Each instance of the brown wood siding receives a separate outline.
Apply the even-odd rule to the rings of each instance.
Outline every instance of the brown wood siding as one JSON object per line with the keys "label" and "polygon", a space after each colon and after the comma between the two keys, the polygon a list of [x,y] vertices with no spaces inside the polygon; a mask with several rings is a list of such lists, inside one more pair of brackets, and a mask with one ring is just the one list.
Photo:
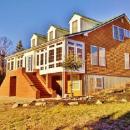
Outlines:
{"label": "brown wood siding", "polygon": [[[130,25],[126,19],[124,18],[126,17],[122,17],[102,27],[97,29],[97,30],[90,32],[87,37],[82,35],[79,35],[71,37],[71,38],[75,40],[82,41],[85,43],[85,49],[86,67],[86,74],[94,74],[103,75],[120,76],[124,76],[129,77],[130,75],[130,70],[125,70],[124,55],[125,52],[130,53],[130,39],[126,38],[125,39],[123,42],[115,41],[113,38],[112,25],[116,25],[126,29],[130,30]],[[103,47],[106,48],[106,67],[97,66],[91,65],[91,58],[90,47],[91,45],[95,45],[99,47]]]}

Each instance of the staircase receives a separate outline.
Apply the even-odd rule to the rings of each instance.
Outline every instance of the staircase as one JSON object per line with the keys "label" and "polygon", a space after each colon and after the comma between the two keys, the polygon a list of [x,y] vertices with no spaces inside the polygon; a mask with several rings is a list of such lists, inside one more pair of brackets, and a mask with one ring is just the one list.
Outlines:
{"label": "staircase", "polygon": [[26,73],[27,75],[34,85],[40,92],[40,98],[47,98],[51,97],[51,93],[50,95],[45,88],[39,80],[36,75],[36,72],[30,72]]}

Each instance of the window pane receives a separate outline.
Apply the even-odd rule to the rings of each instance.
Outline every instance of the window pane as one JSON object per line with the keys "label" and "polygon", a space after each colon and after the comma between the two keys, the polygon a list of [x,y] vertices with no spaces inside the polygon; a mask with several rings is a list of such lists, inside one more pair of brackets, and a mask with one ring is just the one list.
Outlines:
{"label": "window pane", "polygon": [[74,47],[68,47],[68,54],[74,54]]}
{"label": "window pane", "polygon": [[39,66],[39,55],[37,55],[37,66]]}
{"label": "window pane", "polygon": [[119,40],[122,41],[124,40],[124,29],[120,28],[119,29]]}
{"label": "window pane", "polygon": [[78,31],[78,21],[77,20],[73,22],[72,23],[72,33],[74,33]]}
{"label": "window pane", "polygon": [[106,55],[105,48],[103,48],[99,47],[99,65],[102,66],[106,66]]}
{"label": "window pane", "polygon": [[78,57],[82,59],[82,49],[78,48],[77,49],[77,53]]}
{"label": "window pane", "polygon": [[47,53],[45,53],[45,64],[47,64]]}
{"label": "window pane", "polygon": [[20,67],[24,66],[23,65],[23,60],[21,58],[20,63]]}
{"label": "window pane", "polygon": [[17,68],[19,68],[19,59],[17,63]]}
{"label": "window pane", "polygon": [[49,39],[52,40],[53,38],[53,32],[52,30],[49,34]]}
{"label": "window pane", "polygon": [[129,30],[126,30],[125,28],[125,37],[129,38]]}
{"label": "window pane", "polygon": [[56,59],[57,61],[62,60],[62,48],[60,47],[61,48],[56,48]]}
{"label": "window pane", "polygon": [[43,65],[43,59],[44,55],[42,53],[41,56],[40,64]]}
{"label": "window pane", "polygon": [[118,27],[117,26],[113,26],[113,38],[116,40],[120,39],[118,37]]}
{"label": "window pane", "polygon": [[11,65],[11,70],[15,69],[14,68],[14,62],[12,60]]}
{"label": "window pane", "polygon": [[94,65],[98,65],[98,48],[95,46],[91,46],[91,64]]}
{"label": "window pane", "polygon": [[96,78],[96,87],[101,88],[103,88],[103,78]]}
{"label": "window pane", "polygon": [[32,42],[32,47],[36,46],[35,45],[35,39],[33,39]]}
{"label": "window pane", "polygon": [[54,62],[54,50],[50,50],[49,53],[49,62]]}

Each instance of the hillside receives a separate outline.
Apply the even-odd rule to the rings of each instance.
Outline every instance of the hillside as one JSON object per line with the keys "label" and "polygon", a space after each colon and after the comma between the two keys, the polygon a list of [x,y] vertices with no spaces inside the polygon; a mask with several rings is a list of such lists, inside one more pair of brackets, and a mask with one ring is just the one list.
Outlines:
{"label": "hillside", "polygon": [[[130,89],[126,88],[125,90],[121,90],[121,89],[102,91],[96,94],[90,98],[88,100],[87,98],[83,100],[78,100],[79,104],[75,105],[67,105],[67,102],[71,102],[69,100],[65,101],[66,100],[46,101],[48,103],[44,106],[40,106],[30,105],[27,107],[20,107],[13,109],[11,108],[15,101],[16,102],[22,102],[27,103],[31,102],[31,100],[27,100],[11,98],[0,98],[0,129],[3,130],[85,130],[88,128],[92,130],[114,130],[112,129],[121,130],[119,129],[125,130],[125,129],[129,130],[130,128],[130,96]],[[95,105],[97,100],[101,100],[102,104]],[[73,102],[77,102],[75,100],[75,98]],[[72,98],[71,101],[72,103]]]}

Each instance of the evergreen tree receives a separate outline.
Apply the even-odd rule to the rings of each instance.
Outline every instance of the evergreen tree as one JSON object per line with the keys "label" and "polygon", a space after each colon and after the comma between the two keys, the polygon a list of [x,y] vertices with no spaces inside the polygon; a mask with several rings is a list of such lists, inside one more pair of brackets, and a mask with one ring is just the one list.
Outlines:
{"label": "evergreen tree", "polygon": [[17,45],[16,48],[16,52],[19,52],[24,50],[24,48],[21,40],[20,40]]}

